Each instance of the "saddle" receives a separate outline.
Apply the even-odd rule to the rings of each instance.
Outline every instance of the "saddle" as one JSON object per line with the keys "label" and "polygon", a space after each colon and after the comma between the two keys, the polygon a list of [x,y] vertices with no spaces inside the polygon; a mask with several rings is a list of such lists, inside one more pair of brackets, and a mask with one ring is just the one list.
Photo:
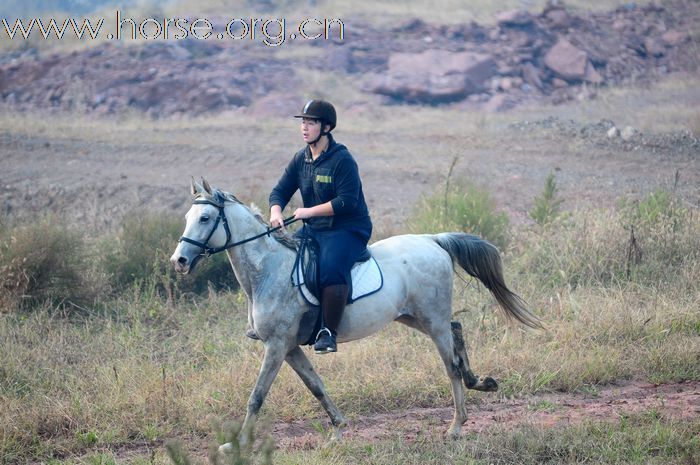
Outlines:
{"label": "saddle", "polygon": [[[290,276],[293,286],[297,287],[310,308],[302,318],[297,339],[299,344],[313,344],[317,333],[321,328],[321,320],[320,301],[321,291],[319,281],[319,246],[317,241],[311,236],[303,234],[300,238],[295,262]],[[356,261],[351,271],[347,304],[350,304],[363,297],[373,294],[381,289],[383,285],[383,276],[377,262],[367,248]]]}

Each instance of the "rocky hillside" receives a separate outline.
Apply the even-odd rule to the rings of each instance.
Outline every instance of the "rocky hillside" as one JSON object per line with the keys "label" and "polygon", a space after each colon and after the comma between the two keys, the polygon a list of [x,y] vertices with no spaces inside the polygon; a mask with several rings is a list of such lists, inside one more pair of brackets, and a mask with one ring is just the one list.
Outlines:
{"label": "rocky hillside", "polygon": [[668,72],[697,70],[699,61],[698,25],[700,21],[700,2],[678,1],[640,7],[632,3],[609,12],[576,15],[564,7],[551,5],[537,15],[520,10],[501,13],[495,26],[487,27],[476,23],[444,26],[426,24],[417,18],[381,31],[358,21],[346,20],[344,40],[293,42],[281,47],[309,48],[301,53],[274,53],[262,43],[244,44],[240,41],[154,41],[135,46],[109,42],[78,52],[48,55],[32,50],[0,55],[0,106],[10,110],[70,109],[98,115],[115,114],[131,108],[160,118],[178,114],[197,115],[244,107],[256,114],[288,114],[296,109],[305,92],[299,70],[303,68],[350,77],[360,95],[367,95],[367,102],[458,105],[497,112],[531,100],[561,101],[590,98],[598,87],[633,81],[653,80]]}

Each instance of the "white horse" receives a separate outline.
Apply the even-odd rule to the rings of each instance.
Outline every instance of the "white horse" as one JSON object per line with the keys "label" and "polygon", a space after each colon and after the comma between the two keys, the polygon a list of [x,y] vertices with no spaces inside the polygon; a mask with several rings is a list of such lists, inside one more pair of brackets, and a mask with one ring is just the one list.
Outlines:
{"label": "white horse", "polygon": [[[339,344],[373,335],[394,320],[423,332],[432,339],[446,368],[451,383],[455,412],[447,434],[457,438],[467,417],[462,381],[468,388],[484,391],[497,391],[497,383],[492,378],[478,379],[470,369],[459,323],[452,321],[453,262],[457,263],[469,274],[479,279],[491,292],[506,315],[530,327],[541,327],[539,320],[527,310],[522,300],[506,287],[502,274],[500,254],[497,248],[483,239],[464,233],[444,233],[435,235],[404,235],[392,237],[373,243],[369,249],[383,271],[384,284],[381,290],[347,306],[337,331]],[[324,385],[296,340],[300,322],[309,307],[289,280],[296,253],[287,234],[272,234],[262,217],[228,193],[213,190],[203,178],[201,184],[192,181],[193,204],[186,215],[186,226],[182,237],[170,260],[178,272],[190,273],[203,255],[226,250],[236,277],[247,297],[249,322],[264,344],[265,352],[260,372],[248,402],[241,438],[249,437],[262,404],[283,362],[288,363],[323,406],[339,436],[347,421],[326,393]],[[234,247],[233,239],[256,238]]]}

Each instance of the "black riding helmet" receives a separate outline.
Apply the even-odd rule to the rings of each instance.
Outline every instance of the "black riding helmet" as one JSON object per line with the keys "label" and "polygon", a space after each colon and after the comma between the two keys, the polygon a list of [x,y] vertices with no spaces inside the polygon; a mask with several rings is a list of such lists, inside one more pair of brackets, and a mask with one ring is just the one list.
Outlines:
{"label": "black riding helmet", "polygon": [[[329,134],[336,126],[337,121],[337,117],[335,109],[332,104],[324,100],[316,99],[312,99],[305,104],[300,114],[293,116],[296,118],[310,118],[319,120],[322,126],[319,136],[309,144],[314,144],[319,140],[321,136]],[[322,131],[326,124],[330,125],[330,130],[326,132]]]}

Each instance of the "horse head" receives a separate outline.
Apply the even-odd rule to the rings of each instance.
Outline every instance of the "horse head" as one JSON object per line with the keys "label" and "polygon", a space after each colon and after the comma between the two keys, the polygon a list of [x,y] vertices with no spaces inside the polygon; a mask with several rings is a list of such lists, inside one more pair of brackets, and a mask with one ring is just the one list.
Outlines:
{"label": "horse head", "polygon": [[198,183],[192,178],[191,183],[191,192],[193,196],[193,204],[185,216],[186,222],[185,229],[176,249],[170,259],[176,271],[185,274],[194,271],[197,263],[201,257],[224,249],[229,241],[231,236],[226,216],[224,212],[224,206],[226,199],[221,192],[212,189],[208,182],[202,177],[202,182]]}

